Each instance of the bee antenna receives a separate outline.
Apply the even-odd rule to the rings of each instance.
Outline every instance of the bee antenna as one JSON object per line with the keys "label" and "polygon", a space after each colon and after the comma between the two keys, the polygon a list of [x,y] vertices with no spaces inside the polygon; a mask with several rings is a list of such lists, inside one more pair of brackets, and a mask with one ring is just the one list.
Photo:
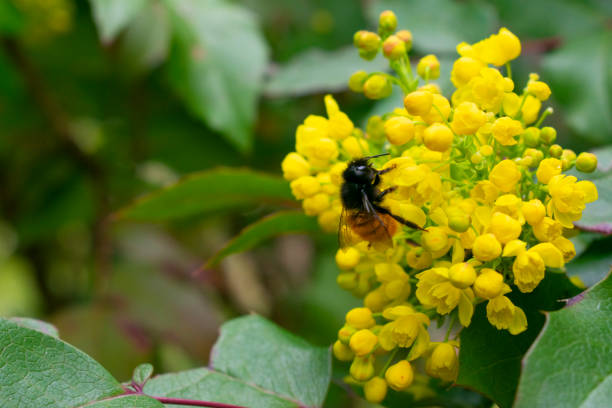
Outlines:
{"label": "bee antenna", "polygon": [[383,153],[379,154],[365,157],[362,159],[366,159],[367,160],[383,156],[390,155],[390,153]]}

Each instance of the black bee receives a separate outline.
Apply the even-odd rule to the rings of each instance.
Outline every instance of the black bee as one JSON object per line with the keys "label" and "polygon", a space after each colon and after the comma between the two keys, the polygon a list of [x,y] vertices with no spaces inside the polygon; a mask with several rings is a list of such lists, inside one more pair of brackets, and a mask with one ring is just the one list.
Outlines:
{"label": "black bee", "polygon": [[341,188],[341,199],[343,206],[343,210],[340,221],[339,234],[339,245],[344,248],[350,242],[350,229],[363,239],[373,243],[382,243],[386,246],[392,246],[391,238],[398,230],[398,222],[411,228],[422,230],[419,226],[400,217],[380,205],[385,195],[393,191],[398,187],[391,187],[381,191],[378,187],[381,181],[380,176],[394,169],[395,165],[380,171],[374,169],[369,160],[380,156],[389,155],[386,153],[373,156],[359,158],[352,160],[342,174],[343,181]]}

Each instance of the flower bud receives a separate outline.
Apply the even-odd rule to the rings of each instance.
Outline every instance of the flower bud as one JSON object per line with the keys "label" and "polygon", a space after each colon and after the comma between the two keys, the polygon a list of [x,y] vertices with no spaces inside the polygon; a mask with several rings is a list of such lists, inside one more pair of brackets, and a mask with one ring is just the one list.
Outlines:
{"label": "flower bud", "polygon": [[394,35],[390,35],[383,43],[383,52],[384,56],[391,60],[395,60],[400,58],[406,54],[406,50],[405,43],[401,39]]}
{"label": "flower bud", "polygon": [[474,241],[472,250],[475,258],[481,261],[490,261],[497,258],[501,255],[502,249],[501,245],[494,234],[489,233],[478,236]]}
{"label": "flower bud", "polygon": [[479,151],[470,156],[470,162],[476,165],[479,164],[483,161],[483,158]]}
{"label": "flower bud", "polygon": [[343,343],[347,345],[348,345],[351,337],[351,336],[358,330],[353,327],[349,325],[344,325],[338,332],[338,339]]}
{"label": "flower bud", "polygon": [[406,52],[410,51],[412,44],[413,38],[412,33],[408,30],[401,30],[394,34],[403,41],[405,45]]}
{"label": "flower bud", "polygon": [[377,404],[383,401],[386,395],[387,391],[387,384],[385,380],[379,377],[374,377],[364,384],[364,390],[365,398],[368,402]]}
{"label": "flower bud", "polygon": [[362,329],[353,334],[350,339],[349,346],[354,353],[358,356],[364,356],[372,352],[374,348],[378,342],[377,336],[371,331],[367,329]]}
{"label": "flower bud", "polygon": [[593,153],[581,152],[576,160],[576,170],[586,173],[590,173],[594,171],[597,167],[598,161],[596,155],[592,154]]}
{"label": "flower bud", "polygon": [[330,206],[330,195],[323,193],[318,193],[311,197],[305,198],[302,204],[305,214],[312,216],[320,214]]}
{"label": "flower bud", "polygon": [[353,91],[358,93],[362,93],[364,84],[367,79],[368,75],[367,71],[359,70],[352,74],[349,79],[348,84],[349,88]]}
{"label": "flower bud", "polygon": [[447,343],[441,343],[437,345],[432,353],[426,361],[425,370],[429,376],[442,379],[444,381],[455,381],[457,376],[459,367],[459,362],[454,347]]}
{"label": "flower bud", "polygon": [[376,74],[369,77],[364,84],[363,91],[366,97],[370,99],[382,99],[388,97],[392,92],[392,87],[391,83],[387,77],[383,75]]}
{"label": "flower bud", "polygon": [[541,161],[536,172],[536,177],[540,183],[546,184],[555,176],[561,174],[562,168],[562,164],[561,160],[553,158],[548,158]]}
{"label": "flower bud", "polygon": [[373,317],[370,309],[363,307],[360,307],[351,309],[346,315],[346,322],[351,326],[357,329],[366,329],[371,327],[375,325],[376,323]]}
{"label": "flower bud", "polygon": [[408,94],[404,99],[404,105],[408,113],[412,115],[422,116],[428,114],[432,108],[433,94],[426,91],[415,91]]}
{"label": "flower bud", "polygon": [[452,145],[453,140],[454,136],[451,130],[446,125],[438,123],[434,123],[425,129],[424,136],[424,143],[427,148],[434,151],[443,152],[447,151]]}
{"label": "flower bud", "polygon": [[564,149],[561,156],[562,167],[563,171],[569,170],[569,169],[573,167],[574,164],[576,159],[576,155],[574,151],[570,149]]}
{"label": "flower bud", "polygon": [[393,32],[397,27],[397,18],[394,12],[390,10],[386,10],[380,13],[379,20],[379,33],[384,36],[389,34]]}
{"label": "flower bud", "polygon": [[449,207],[445,210],[448,218],[448,225],[453,231],[461,233],[467,231],[471,224],[471,219],[470,215],[465,213],[464,211],[457,207]]}
{"label": "flower bud", "polygon": [[521,208],[524,217],[528,224],[533,226],[539,224],[545,216],[546,212],[546,208],[539,199],[533,199],[528,202],[524,203]]}
{"label": "flower bud", "polygon": [[354,289],[357,285],[358,281],[357,282],[357,277],[355,273],[341,273],[336,277],[336,281],[338,285],[342,288],[346,290],[350,290]]}
{"label": "flower bud", "polygon": [[412,247],[406,255],[406,261],[409,266],[414,269],[420,270],[425,269],[431,266],[432,262],[432,256],[430,252],[426,251],[421,247]]}
{"label": "flower bud", "polygon": [[446,247],[448,243],[448,237],[446,232],[442,228],[438,227],[428,227],[422,234],[421,241],[424,248],[430,251],[434,252],[439,251]]}
{"label": "flower bud", "polygon": [[484,299],[491,299],[500,295],[504,286],[503,275],[492,269],[486,268],[482,268],[480,275],[476,279],[473,286],[474,291],[477,296]]}
{"label": "flower bud", "polygon": [[369,137],[373,140],[378,142],[382,142],[385,138],[384,121],[381,117],[377,115],[372,115],[368,120],[366,127],[366,132]]}
{"label": "flower bud", "polygon": [[477,130],[486,123],[487,117],[485,113],[477,107],[476,103],[464,101],[457,106],[455,108],[453,119],[450,125],[454,132],[459,135],[467,135],[476,133]]}
{"label": "flower bud", "polygon": [[545,83],[541,81],[529,81],[527,87],[527,92],[532,94],[541,101],[545,101],[550,97],[551,93],[549,86]]}
{"label": "flower bud", "polygon": [[500,243],[504,244],[518,238],[522,230],[520,222],[506,214],[500,212],[496,212],[492,215],[488,231],[493,233]]}
{"label": "flower bud", "polygon": [[387,120],[384,125],[384,130],[388,141],[394,145],[401,145],[411,141],[414,137],[414,125],[411,120],[404,116],[394,116]]}
{"label": "flower bud", "polygon": [[391,388],[397,391],[402,391],[409,387],[413,380],[414,376],[412,368],[409,362],[405,360],[402,360],[397,363],[391,366],[387,369],[385,373],[385,377],[386,381]]}
{"label": "flower bud", "polygon": [[283,175],[286,180],[294,180],[300,177],[306,176],[310,174],[310,164],[306,160],[306,159],[299,154],[294,152],[287,155],[281,164]]}
{"label": "flower bud", "polygon": [[556,158],[560,158],[563,151],[563,149],[560,145],[556,144],[552,144],[549,149],[549,153],[552,157]]}
{"label": "flower bud", "polygon": [[557,133],[555,129],[551,127],[543,127],[540,131],[540,138],[542,142],[548,145],[553,144],[556,139]]}
{"label": "flower bud", "polygon": [[341,361],[347,362],[353,360],[354,354],[352,350],[348,346],[341,342],[342,341],[337,340],[332,347],[333,353],[336,358]]}
{"label": "flower bud", "polygon": [[540,129],[539,129],[535,127],[528,127],[523,134],[523,139],[525,144],[529,147],[535,147],[539,146],[540,142]]}
{"label": "flower bud", "polygon": [[363,30],[361,30],[354,34],[354,45],[359,49],[359,53],[361,57],[367,60],[371,60],[374,59],[377,53],[380,46],[381,40],[379,36],[375,33]]}
{"label": "flower bud", "polygon": [[436,56],[432,54],[429,54],[420,59],[417,65],[417,72],[420,77],[424,79],[437,79],[440,74],[440,64]]}
{"label": "flower bud", "polygon": [[361,357],[356,357],[351,365],[349,370],[350,374],[355,380],[360,381],[366,381],[373,377],[375,369],[374,366],[375,357],[372,355]]}
{"label": "flower bud", "polygon": [[476,273],[472,265],[465,263],[461,263],[455,264],[449,269],[449,278],[452,284],[456,287],[460,289],[464,289],[472,285],[476,279]]}
{"label": "flower bud", "polygon": [[493,154],[494,152],[494,150],[492,146],[488,145],[484,145],[479,148],[479,152],[484,156],[489,156]]}

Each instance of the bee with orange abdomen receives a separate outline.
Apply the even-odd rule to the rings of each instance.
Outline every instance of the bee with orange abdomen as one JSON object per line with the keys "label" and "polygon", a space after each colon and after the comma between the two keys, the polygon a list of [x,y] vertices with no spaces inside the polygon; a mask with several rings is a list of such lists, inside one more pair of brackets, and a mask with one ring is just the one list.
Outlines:
{"label": "bee with orange abdomen", "polygon": [[339,232],[339,242],[341,247],[346,246],[350,240],[350,234],[351,230],[361,238],[371,243],[381,243],[387,246],[392,246],[392,237],[397,231],[400,223],[414,229],[422,229],[418,226],[396,215],[386,208],[381,206],[384,196],[397,188],[391,187],[381,191],[378,187],[381,181],[381,176],[394,168],[393,166],[383,170],[377,170],[370,164],[370,159],[388,154],[388,153],[355,159],[350,162],[342,174],[343,180],[341,187],[341,199],[343,206],[343,211],[341,216]]}

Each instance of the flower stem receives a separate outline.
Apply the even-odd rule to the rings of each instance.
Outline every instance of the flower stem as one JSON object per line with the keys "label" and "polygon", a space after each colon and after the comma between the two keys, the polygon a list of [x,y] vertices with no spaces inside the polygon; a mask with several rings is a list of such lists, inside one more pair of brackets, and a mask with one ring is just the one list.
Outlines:
{"label": "flower stem", "polygon": [[395,348],[389,357],[389,358],[382,369],[379,374],[379,377],[384,377],[384,375],[387,369],[390,365],[399,349],[400,348]]}

